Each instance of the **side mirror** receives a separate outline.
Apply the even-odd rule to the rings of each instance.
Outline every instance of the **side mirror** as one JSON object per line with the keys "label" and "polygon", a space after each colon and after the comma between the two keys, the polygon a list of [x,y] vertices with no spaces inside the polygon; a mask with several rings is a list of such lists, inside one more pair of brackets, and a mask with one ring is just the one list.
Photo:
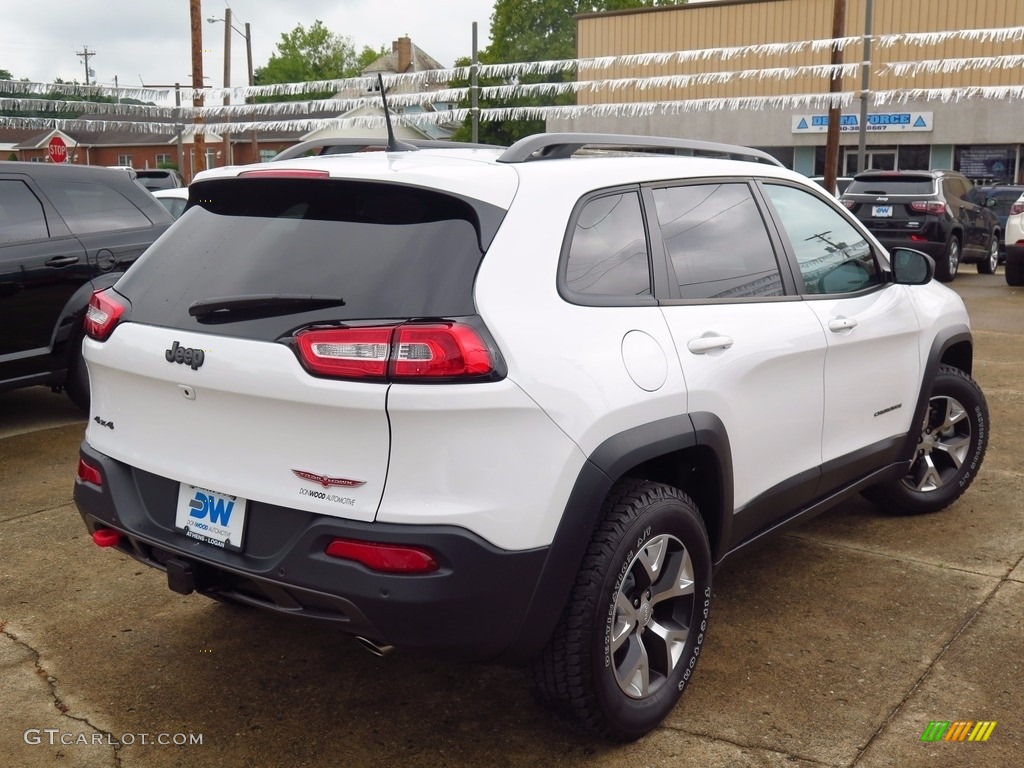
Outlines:
{"label": "side mirror", "polygon": [[931,257],[924,253],[913,249],[899,247],[891,250],[890,255],[894,279],[894,283],[908,285],[925,285],[933,279],[935,270],[934,262]]}

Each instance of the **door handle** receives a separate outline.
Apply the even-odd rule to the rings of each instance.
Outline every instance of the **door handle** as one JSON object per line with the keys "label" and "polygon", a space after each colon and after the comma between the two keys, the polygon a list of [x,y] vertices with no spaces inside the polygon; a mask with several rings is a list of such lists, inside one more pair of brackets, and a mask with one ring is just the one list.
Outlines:
{"label": "door handle", "polygon": [[852,330],[854,328],[859,324],[855,318],[841,317],[836,317],[829,320],[828,326],[831,331],[839,333],[840,332]]}
{"label": "door handle", "polygon": [[708,335],[692,339],[687,342],[687,349],[694,354],[705,354],[717,350],[724,350],[730,348],[734,342],[732,338],[727,336],[713,335]]}
{"label": "door handle", "polygon": [[79,262],[79,256],[73,255],[66,255],[64,256],[58,256],[48,259],[45,263],[46,266],[53,267],[62,267],[71,265]]}

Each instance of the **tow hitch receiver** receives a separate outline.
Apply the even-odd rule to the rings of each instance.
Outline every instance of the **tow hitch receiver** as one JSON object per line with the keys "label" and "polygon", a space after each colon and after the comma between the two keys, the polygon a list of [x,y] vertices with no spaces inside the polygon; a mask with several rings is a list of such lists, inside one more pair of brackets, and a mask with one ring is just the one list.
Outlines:
{"label": "tow hitch receiver", "polygon": [[187,561],[174,558],[168,558],[165,563],[169,589],[186,596],[196,590],[197,584],[196,572],[193,564]]}

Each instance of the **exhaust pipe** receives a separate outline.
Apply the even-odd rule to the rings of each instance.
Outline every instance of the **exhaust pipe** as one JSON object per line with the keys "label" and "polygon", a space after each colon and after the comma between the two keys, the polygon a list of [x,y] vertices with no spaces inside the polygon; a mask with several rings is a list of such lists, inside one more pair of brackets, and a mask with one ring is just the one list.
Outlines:
{"label": "exhaust pipe", "polygon": [[364,648],[372,654],[378,657],[382,658],[388,655],[394,650],[394,646],[377,643],[377,642],[361,636],[355,636],[355,640]]}

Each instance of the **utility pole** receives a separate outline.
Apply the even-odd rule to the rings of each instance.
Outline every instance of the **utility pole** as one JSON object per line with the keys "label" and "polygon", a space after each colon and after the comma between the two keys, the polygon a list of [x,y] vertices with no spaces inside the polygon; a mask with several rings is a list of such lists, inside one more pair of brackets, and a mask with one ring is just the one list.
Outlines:
{"label": "utility pole", "polygon": [[79,57],[83,59],[85,68],[85,85],[90,85],[90,75],[89,58],[96,55],[97,51],[90,51],[85,44],[82,51],[76,53]]}
{"label": "utility pole", "polygon": [[[838,104],[830,103],[828,118],[824,174],[824,185],[831,193],[836,193],[839,158],[839,142],[841,115],[841,108]],[[842,74],[840,68],[843,62],[843,53],[838,42],[832,46],[831,59],[832,71],[829,94],[836,94],[842,92]],[[834,0],[834,8],[832,38],[835,40],[844,36],[845,24],[846,0]]]}
{"label": "utility pole", "polygon": [[[226,7],[224,20],[225,24],[223,78],[223,85],[225,89],[230,88],[232,13],[231,7]],[[230,140],[230,133],[225,131],[223,137],[224,149],[223,153],[225,165],[232,165],[233,161]],[[230,105],[230,96],[225,94],[223,101],[225,107]],[[226,109],[224,122],[229,122]]]}
{"label": "utility pole", "polygon": [[860,115],[858,142],[858,159],[857,172],[868,170],[866,166],[866,135],[868,119],[868,112],[871,98],[870,85],[871,52],[872,48],[873,0],[866,0],[865,19],[865,26],[862,45],[863,53],[861,88]]}
{"label": "utility pole", "polygon": [[[201,0],[190,0],[191,42],[192,72],[192,86],[194,90],[193,107],[203,107],[203,98],[199,92],[204,86],[202,59],[202,27]],[[203,133],[197,131],[194,136],[194,157],[189,182],[196,173],[206,169],[205,146],[205,138]],[[201,117],[196,117],[194,121],[197,125],[203,122]]]}

